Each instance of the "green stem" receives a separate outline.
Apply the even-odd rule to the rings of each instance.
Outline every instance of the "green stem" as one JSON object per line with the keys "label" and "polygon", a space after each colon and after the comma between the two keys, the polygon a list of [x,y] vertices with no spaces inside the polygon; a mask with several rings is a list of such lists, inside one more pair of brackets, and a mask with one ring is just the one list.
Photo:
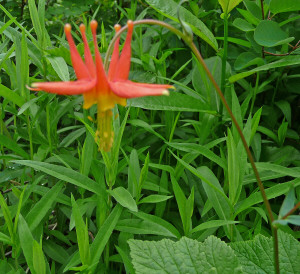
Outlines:
{"label": "green stem", "polygon": [[259,77],[259,71],[256,76],[256,82],[254,90],[253,88],[252,100],[250,110],[250,114],[252,114],[254,106],[255,101],[256,99],[256,95],[258,91]]}
{"label": "green stem", "polygon": [[26,114],[27,118],[27,126],[29,139],[30,149],[30,158],[32,161],[33,157],[33,149],[32,134],[32,129],[31,127],[29,114],[28,113]]}
{"label": "green stem", "polygon": [[[4,129],[4,123],[2,115],[2,108],[0,108],[0,134],[3,135]],[[4,147],[2,143],[0,146],[0,148],[2,155],[5,155],[4,151]],[[2,160],[3,164],[3,169],[1,170],[5,170],[6,166],[6,162],[5,159]]]}
{"label": "green stem", "polygon": [[228,51],[228,14],[225,13],[224,16],[224,44],[223,49],[222,66],[221,83],[221,89],[224,94],[225,90],[226,74],[226,67]]}
{"label": "green stem", "polygon": [[47,127],[47,135],[50,151],[51,156],[52,154],[52,147],[51,132],[51,128],[50,124],[51,126],[50,120],[49,105],[48,103],[46,107],[46,111]]}
{"label": "green stem", "polygon": [[[264,9],[263,0],[260,0],[261,4],[262,19],[263,21],[265,18],[264,13]],[[263,46],[262,49],[262,58],[265,58],[265,50]]]}
{"label": "green stem", "polygon": [[[186,43],[191,49],[197,59],[204,69],[208,77],[215,88],[224,106],[228,112],[238,132],[241,139],[251,165],[259,187],[268,215],[270,222],[273,237],[274,249],[274,253],[275,269],[276,273],[280,273],[279,268],[279,263],[278,240],[277,229],[272,225],[274,218],[264,187],[261,180],[251,152],[248,146],[247,142],[239,125],[228,104],[219,86],[215,80],[213,76],[209,70],[200,53],[191,39],[191,38],[167,23],[155,20],[146,19],[144,20],[135,21],[133,25],[145,24],[154,25],[158,25],[164,27],[168,29],[183,39]],[[127,28],[125,25],[115,36],[110,43],[106,55],[104,65],[106,72],[108,69],[109,61],[109,57],[113,50],[113,46],[116,40]]]}

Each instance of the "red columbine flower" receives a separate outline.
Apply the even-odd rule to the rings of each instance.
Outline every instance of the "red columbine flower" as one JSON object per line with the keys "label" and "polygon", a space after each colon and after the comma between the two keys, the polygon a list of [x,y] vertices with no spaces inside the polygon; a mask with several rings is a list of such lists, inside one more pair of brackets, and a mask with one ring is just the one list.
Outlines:
{"label": "red columbine flower", "polygon": [[[131,42],[134,25],[132,21],[128,21],[128,30],[126,40],[121,54],[119,57],[119,44],[120,38],[116,41],[111,59],[108,75],[106,75],[98,48],[96,36],[97,22],[94,20],[89,24],[92,32],[95,52],[94,61],[87,41],[84,24],[80,25],[80,29],[84,45],[84,63],[78,52],[71,34],[71,24],[66,24],[64,28],[69,45],[72,63],[74,69],[78,80],[69,82],[43,82],[33,83],[31,89],[36,91],[43,90],[50,93],[54,93],[62,95],[68,95],[83,94],[84,98],[84,108],[89,108],[94,104],[98,104],[98,129],[96,133],[97,138],[99,138],[100,148],[109,152],[113,142],[113,132],[111,128],[112,116],[112,109],[115,104],[126,105],[126,99],[145,96],[169,95],[168,89],[173,87],[169,85],[163,85],[140,83],[133,82],[128,79],[130,67],[131,49]],[[121,27],[117,24],[114,30],[119,31]]]}

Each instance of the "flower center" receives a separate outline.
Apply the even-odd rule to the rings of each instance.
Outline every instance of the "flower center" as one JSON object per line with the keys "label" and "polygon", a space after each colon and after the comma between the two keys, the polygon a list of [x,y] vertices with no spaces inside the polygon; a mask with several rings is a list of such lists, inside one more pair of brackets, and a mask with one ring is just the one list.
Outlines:
{"label": "flower center", "polygon": [[113,116],[112,110],[101,111],[99,107],[98,107],[97,128],[95,140],[99,147],[99,150],[102,150],[108,152],[111,148],[113,143],[114,137],[114,133],[112,129],[112,114]]}

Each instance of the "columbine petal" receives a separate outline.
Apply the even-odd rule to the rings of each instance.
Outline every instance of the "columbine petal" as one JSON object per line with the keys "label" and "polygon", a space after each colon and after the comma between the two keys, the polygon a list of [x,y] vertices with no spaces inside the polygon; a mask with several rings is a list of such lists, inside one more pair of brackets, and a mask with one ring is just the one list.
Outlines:
{"label": "columbine petal", "polygon": [[100,53],[98,47],[96,35],[96,31],[98,24],[95,20],[92,20],[90,24],[91,30],[93,35],[93,39],[95,52],[95,57],[97,76],[97,89],[102,92],[101,93],[105,94],[109,92],[109,87],[108,82],[105,71],[104,70],[103,64]]}
{"label": "columbine petal", "polygon": [[92,55],[88,44],[85,32],[86,29],[84,24],[81,24],[80,27],[80,29],[84,45],[84,58],[86,66],[89,71],[90,74],[92,78],[95,78],[96,76],[96,70]]}
{"label": "columbine petal", "polygon": [[[80,29],[84,45],[84,55],[85,63],[88,69],[90,74],[93,79],[96,79],[96,68],[93,59],[87,40],[85,32],[85,27],[82,23],[80,26]],[[83,94],[84,98],[84,101],[83,108],[86,109],[90,108],[93,105],[97,103],[97,93],[95,88],[90,91],[90,92]]]}
{"label": "columbine petal", "polygon": [[79,80],[75,81],[57,82],[45,82],[33,83],[32,86],[33,90],[37,91],[42,90],[50,93],[54,93],[62,95],[74,95],[81,94],[87,92],[88,92],[94,88],[96,84],[96,80]]}
{"label": "columbine petal", "polygon": [[[114,45],[114,48],[110,63],[108,74],[108,79],[110,80],[114,80],[114,76],[116,71],[117,65],[119,58],[119,48],[120,36],[119,36],[116,41]],[[117,24],[114,26],[116,33],[121,29],[121,26]]]}
{"label": "columbine petal", "polygon": [[130,67],[131,59],[131,42],[134,24],[133,25],[133,21],[130,20],[127,22],[128,28],[127,34],[124,46],[122,50],[122,52],[118,62],[116,72],[113,78],[113,80],[127,80],[129,76]]}
{"label": "columbine petal", "polygon": [[141,84],[137,84],[133,82],[126,80],[128,81],[119,81],[109,82],[110,86],[114,93],[120,97],[127,98],[131,98],[147,96],[151,96],[168,95],[169,93],[170,92],[166,89],[171,87],[173,86],[165,85],[157,85],[145,84],[144,86]]}
{"label": "columbine petal", "polygon": [[70,51],[72,63],[74,69],[77,77],[77,79],[89,79],[91,78],[90,74],[81,57],[77,49],[71,34],[71,26],[70,24],[66,24],[64,28],[66,36],[67,39],[70,47]]}

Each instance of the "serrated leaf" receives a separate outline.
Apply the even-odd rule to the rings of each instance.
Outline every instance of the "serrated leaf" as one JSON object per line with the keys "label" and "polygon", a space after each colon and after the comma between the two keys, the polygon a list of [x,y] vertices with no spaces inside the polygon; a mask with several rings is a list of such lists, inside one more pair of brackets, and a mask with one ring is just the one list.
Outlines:
{"label": "serrated leaf", "polygon": [[137,273],[175,273],[210,273],[211,270],[214,273],[242,273],[241,268],[235,255],[232,249],[219,239],[213,236],[209,236],[203,243],[184,237],[177,242],[166,239],[157,242],[153,241],[129,240],[130,252],[133,262],[134,267]]}
{"label": "serrated leaf", "polygon": [[[272,239],[261,235],[257,235],[252,241],[238,242],[234,243],[230,245],[233,249],[240,262],[243,266],[243,272],[251,274],[256,273],[275,273],[274,263],[273,258],[273,243]],[[292,236],[288,234],[278,231],[279,249],[279,262],[281,273],[300,273],[300,243]]]}

